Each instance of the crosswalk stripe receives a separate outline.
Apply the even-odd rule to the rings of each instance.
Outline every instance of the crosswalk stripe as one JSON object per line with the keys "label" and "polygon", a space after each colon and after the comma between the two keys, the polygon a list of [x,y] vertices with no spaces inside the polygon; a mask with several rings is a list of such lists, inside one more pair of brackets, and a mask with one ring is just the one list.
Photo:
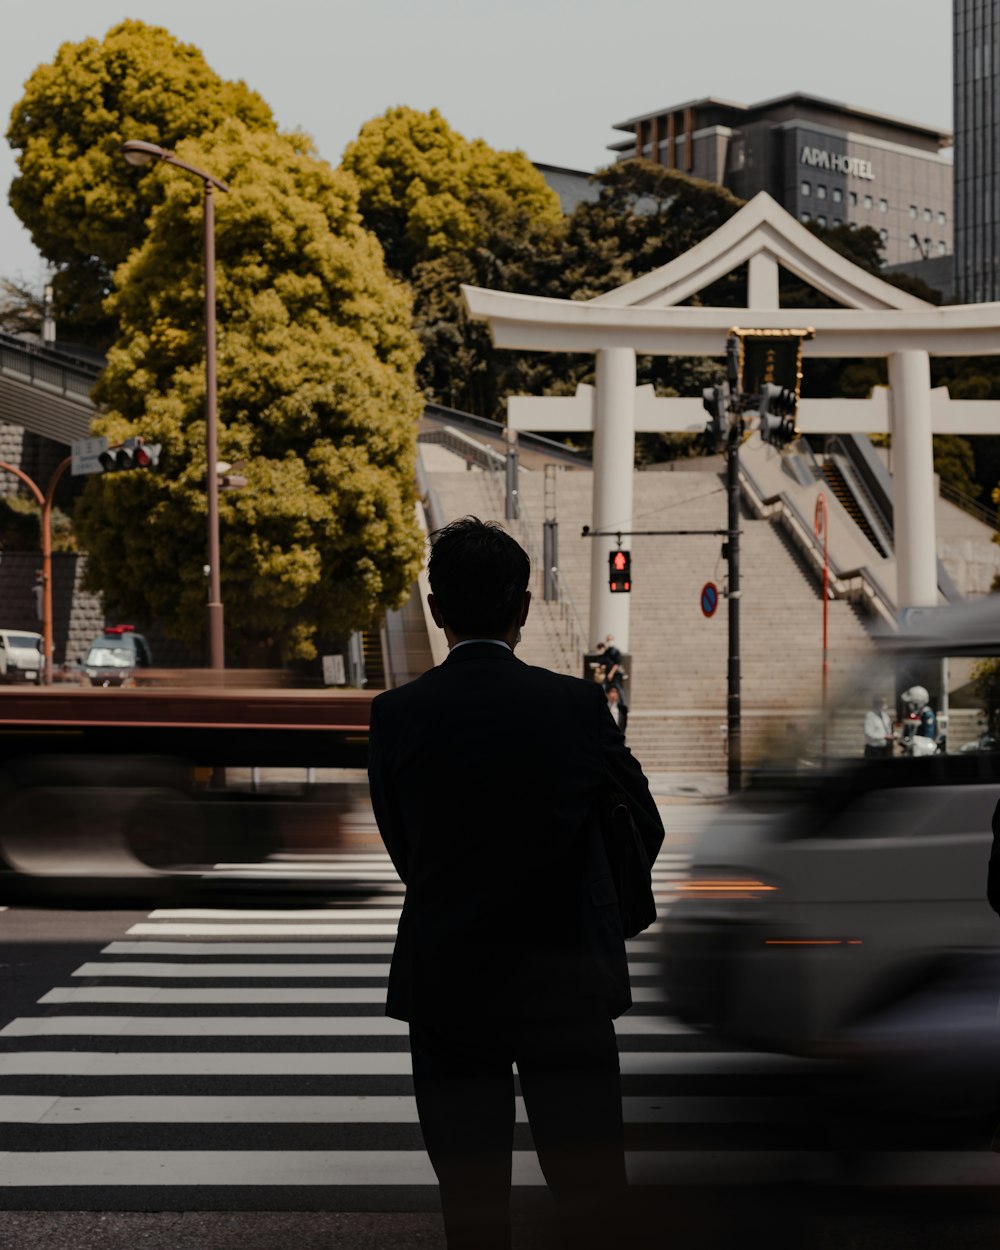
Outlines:
{"label": "crosswalk stripe", "polygon": [[126,955],[185,955],[196,956],[209,954],[219,957],[274,954],[299,955],[329,955],[346,954],[391,956],[393,943],[326,942],[322,941],[304,942],[224,942],[158,941],[146,939],[142,941],[114,941],[102,949],[101,954]]}
{"label": "crosswalk stripe", "polygon": [[[55,987],[38,999],[39,1004],[95,1004],[204,1005],[241,1005],[245,1004],[276,1005],[300,1004],[305,1005],[363,1003],[385,1003],[386,987],[321,987],[283,988],[265,987],[243,988],[218,987],[210,988],[179,988],[159,986],[95,986],[91,987]],[[632,986],[632,996],[635,1003],[666,1002],[666,993],[657,987]]]}
{"label": "crosswalk stripe", "polygon": [[[411,1075],[409,1052],[309,1052],[140,1052],[26,1051],[0,1054],[0,1076],[28,1075],[106,1077],[129,1076],[314,1076]],[[815,1061],[793,1057],[733,1051],[707,1052],[685,1052],[625,1051],[620,1054],[621,1072],[626,1076],[757,1075],[815,1071]]]}
{"label": "crosswalk stripe", "polygon": [[[208,963],[188,964],[151,961],[147,963],[122,960],[86,963],[73,972],[72,976],[87,977],[119,977],[226,978],[296,978],[301,979],[340,978],[388,978],[390,967],[389,963],[271,963]],[[655,963],[629,963],[629,972],[636,976],[658,976],[661,970]]]}
{"label": "crosswalk stripe", "polygon": [[329,936],[394,937],[398,928],[395,924],[320,922],[306,924],[241,921],[232,923],[187,921],[153,923],[139,922],[131,926],[126,932],[136,935],[172,933],[196,936],[236,936],[241,934],[248,936],[307,936],[312,934]]}
{"label": "crosswalk stripe", "polygon": [[[0,1187],[11,1188],[158,1186],[297,1187],[434,1186],[436,1181],[424,1151],[359,1150],[343,1151],[205,1151],[109,1150],[97,1151],[10,1152],[0,1155]],[[635,1185],[672,1184],[746,1186],[774,1180],[775,1174],[794,1174],[822,1181],[830,1172],[829,1156],[823,1151],[752,1151],[686,1151],[635,1151],[625,1154],[629,1180]],[[1000,1179],[1000,1160],[993,1152],[957,1151],[871,1152],[858,1157],[865,1166],[863,1185],[995,1187]],[[545,1183],[534,1151],[514,1151],[512,1180],[515,1186],[540,1187]]]}
{"label": "crosswalk stripe", "polygon": [[[64,1016],[19,1017],[0,1029],[0,1037],[87,1036],[153,1037],[164,1036],[316,1037],[329,1036],[408,1036],[409,1027],[406,1022],[384,1016],[223,1016],[219,1017],[201,1016]],[[670,1017],[628,1015],[614,1021],[618,1035],[693,1035],[697,1032]]]}
{"label": "crosswalk stripe", "polygon": [[382,908],[367,908],[359,909],[334,905],[321,909],[305,909],[295,910],[203,908],[179,909],[157,909],[150,913],[150,919],[156,920],[185,919],[231,919],[304,921],[309,920],[372,920],[398,918],[402,910],[391,903]]}
{"label": "crosswalk stripe", "polygon": [[[209,1124],[252,1124],[417,1123],[415,1098],[408,1095],[306,1096],[236,1096],[106,1095],[68,1098],[55,1095],[0,1095],[0,1123],[19,1123],[47,1125],[204,1123]],[[810,1109],[794,1098],[724,1098],[662,1097],[654,1099],[626,1095],[623,1099],[624,1122],[665,1124],[754,1122],[768,1116],[784,1123],[807,1119]],[[515,1099],[517,1122],[527,1123],[523,1097]]]}
{"label": "crosswalk stripe", "polygon": [[309,1005],[363,1003],[385,1003],[386,987],[305,987],[292,989],[276,988],[176,988],[161,986],[95,986],[91,987],[55,987],[38,1000],[39,1004],[89,1004],[208,1005]]}

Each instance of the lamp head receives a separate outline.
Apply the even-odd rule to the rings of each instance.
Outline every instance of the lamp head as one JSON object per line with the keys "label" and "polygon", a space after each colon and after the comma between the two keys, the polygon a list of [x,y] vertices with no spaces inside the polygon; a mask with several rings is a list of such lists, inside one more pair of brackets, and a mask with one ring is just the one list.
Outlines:
{"label": "lamp head", "polygon": [[168,154],[165,149],[154,144],[139,140],[129,140],[122,143],[120,150],[127,162],[135,166],[147,166],[158,160],[164,159]]}

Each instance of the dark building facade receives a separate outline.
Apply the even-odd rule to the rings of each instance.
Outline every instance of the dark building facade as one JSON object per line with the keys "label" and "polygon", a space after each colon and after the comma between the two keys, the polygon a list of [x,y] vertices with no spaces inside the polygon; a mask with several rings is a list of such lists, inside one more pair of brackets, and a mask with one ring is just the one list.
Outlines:
{"label": "dark building facade", "polygon": [[1000,0],[953,0],[953,71],[955,150],[955,266],[956,292],[959,302],[1000,301],[1000,112]]}
{"label": "dark building facade", "polygon": [[952,254],[952,163],[943,150],[951,146],[951,133],[799,92],[749,106],[709,97],[620,122],[615,128],[630,133],[630,139],[610,146],[623,159],[636,154],[724,186],[745,200],[764,189],[800,220],[829,225],[849,223],[872,226],[882,237],[887,265]]}

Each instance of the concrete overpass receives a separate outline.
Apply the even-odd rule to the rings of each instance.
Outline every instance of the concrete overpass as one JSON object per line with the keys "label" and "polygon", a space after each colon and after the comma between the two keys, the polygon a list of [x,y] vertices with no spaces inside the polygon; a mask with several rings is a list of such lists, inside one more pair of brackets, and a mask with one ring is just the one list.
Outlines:
{"label": "concrete overpass", "polygon": [[100,366],[92,362],[0,332],[0,420],[65,445],[90,436],[90,423],[95,412],[90,393],[101,371]]}

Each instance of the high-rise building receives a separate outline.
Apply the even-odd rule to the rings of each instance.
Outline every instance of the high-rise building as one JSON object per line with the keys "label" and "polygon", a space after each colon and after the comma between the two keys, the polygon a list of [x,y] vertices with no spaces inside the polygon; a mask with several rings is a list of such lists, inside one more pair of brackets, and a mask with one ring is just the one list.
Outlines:
{"label": "high-rise building", "polygon": [[[631,137],[611,146],[621,159],[637,155],[725,186],[745,200],[764,189],[798,219],[825,225],[851,224],[873,226],[883,240],[885,263],[893,265],[952,255],[952,191],[951,134],[933,127],[801,93],[794,93],[749,106],[711,97],[676,105],[616,124]],[[999,9],[1000,0],[964,0],[965,7]]]}
{"label": "high-rise building", "polygon": [[953,39],[955,250],[956,295],[959,302],[1000,301],[1000,0],[953,0]]}

